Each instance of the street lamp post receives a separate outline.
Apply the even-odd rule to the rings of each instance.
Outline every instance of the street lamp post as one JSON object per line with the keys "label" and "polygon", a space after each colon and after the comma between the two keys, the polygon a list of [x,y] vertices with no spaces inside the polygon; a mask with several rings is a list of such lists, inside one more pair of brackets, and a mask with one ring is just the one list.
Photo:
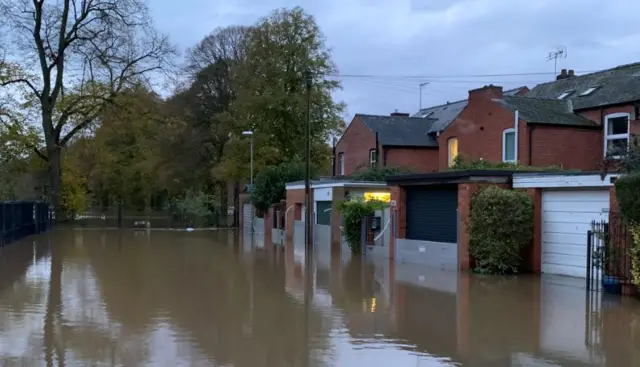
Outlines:
{"label": "street lamp post", "polygon": [[244,136],[249,136],[250,138],[250,196],[250,201],[252,205],[251,212],[252,210],[251,228],[251,232],[253,236],[254,230],[253,216],[254,218],[253,211],[253,201],[252,197],[253,189],[253,184],[254,170],[253,165],[254,167],[253,158],[253,131],[243,131],[242,134]]}
{"label": "street lamp post", "polygon": [[307,96],[307,122],[305,132],[306,151],[305,180],[305,205],[306,209],[305,214],[305,239],[307,252],[312,249],[313,242],[311,228],[311,213],[312,207],[310,191],[310,158],[311,154],[310,139],[310,116],[311,98],[312,76],[310,71],[305,71],[304,76],[305,76]]}

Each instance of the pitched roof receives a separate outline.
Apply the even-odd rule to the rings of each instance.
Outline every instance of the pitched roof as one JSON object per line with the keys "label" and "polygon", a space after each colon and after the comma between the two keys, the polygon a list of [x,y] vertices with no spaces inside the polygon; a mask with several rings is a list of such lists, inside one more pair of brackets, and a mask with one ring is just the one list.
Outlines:
{"label": "pitched roof", "polygon": [[[619,66],[611,69],[572,77],[538,85],[528,92],[525,96],[530,97],[548,99],[556,99],[564,93],[570,91],[574,91],[563,99],[572,99],[574,109],[578,110],[640,100],[640,63]],[[580,95],[590,88],[597,88],[587,95],[582,96]]]}
{"label": "pitched roof", "polygon": [[494,100],[512,111],[518,111],[520,118],[528,122],[555,125],[578,126],[599,126],[596,123],[573,112],[568,101],[555,99],[543,99],[515,96],[504,96],[503,98]]}
{"label": "pitched roof", "polygon": [[[464,100],[456,101],[441,105],[426,108],[421,110],[412,116],[418,118],[428,118],[434,120],[433,125],[430,130],[431,133],[435,133],[443,131],[459,114],[467,105],[468,100]],[[502,92],[504,96],[514,96],[524,89],[526,87],[520,87]]]}
{"label": "pitched roof", "polygon": [[430,129],[434,122],[432,119],[398,116],[384,116],[357,114],[356,117],[373,132],[378,134],[378,140],[382,145],[391,146],[407,146],[438,147],[437,142],[433,136],[428,135]]}

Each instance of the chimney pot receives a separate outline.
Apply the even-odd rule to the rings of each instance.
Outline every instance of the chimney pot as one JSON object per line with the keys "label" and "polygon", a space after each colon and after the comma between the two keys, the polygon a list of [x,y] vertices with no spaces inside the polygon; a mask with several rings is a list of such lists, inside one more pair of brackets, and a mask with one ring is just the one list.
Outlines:
{"label": "chimney pot", "polygon": [[571,70],[568,70],[568,76],[570,77],[574,77],[575,75],[575,73],[573,69],[569,69]]}

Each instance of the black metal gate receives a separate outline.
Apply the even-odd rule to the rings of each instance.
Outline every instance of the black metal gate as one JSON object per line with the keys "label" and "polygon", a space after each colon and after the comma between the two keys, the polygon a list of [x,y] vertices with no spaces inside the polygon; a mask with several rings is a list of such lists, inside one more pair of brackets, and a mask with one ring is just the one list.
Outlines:
{"label": "black metal gate", "polygon": [[611,213],[609,222],[601,221],[593,221],[587,237],[587,275],[586,284],[587,290],[595,292],[604,292],[618,295],[630,293],[630,288],[635,288],[632,283],[631,268],[631,235],[627,228],[623,217],[618,213]]}

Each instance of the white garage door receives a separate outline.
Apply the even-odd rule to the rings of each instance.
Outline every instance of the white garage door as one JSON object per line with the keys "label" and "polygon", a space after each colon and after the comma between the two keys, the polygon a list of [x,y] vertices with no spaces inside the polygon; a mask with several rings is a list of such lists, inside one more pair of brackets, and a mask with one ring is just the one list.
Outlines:
{"label": "white garage door", "polygon": [[586,277],[587,234],[593,220],[608,220],[609,204],[609,190],[592,190],[590,191],[544,191],[542,197],[542,272],[578,277]]}

